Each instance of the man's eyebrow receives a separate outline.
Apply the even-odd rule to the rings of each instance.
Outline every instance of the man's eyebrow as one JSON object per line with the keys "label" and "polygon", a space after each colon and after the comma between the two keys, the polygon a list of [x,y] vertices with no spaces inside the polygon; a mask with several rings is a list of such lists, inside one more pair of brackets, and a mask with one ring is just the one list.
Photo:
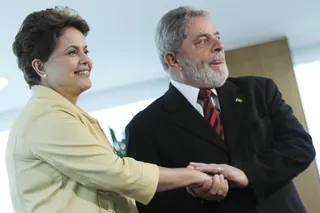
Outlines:
{"label": "man's eyebrow", "polygon": [[[196,38],[197,39],[201,37],[210,37],[211,35],[207,33],[201,33],[197,35]],[[219,32],[215,32],[214,35],[215,36],[220,35],[220,33]]]}

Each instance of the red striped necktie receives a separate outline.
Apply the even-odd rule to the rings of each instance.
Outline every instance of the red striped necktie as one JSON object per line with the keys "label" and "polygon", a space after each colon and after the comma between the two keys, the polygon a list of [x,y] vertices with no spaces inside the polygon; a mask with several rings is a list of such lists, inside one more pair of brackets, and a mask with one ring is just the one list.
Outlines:
{"label": "red striped necktie", "polygon": [[203,111],[204,117],[214,129],[220,138],[224,141],[224,133],[221,119],[220,118],[220,110],[216,107],[215,107],[211,98],[211,97],[215,95],[211,90],[212,89],[200,89],[199,96],[199,98],[202,102]]}

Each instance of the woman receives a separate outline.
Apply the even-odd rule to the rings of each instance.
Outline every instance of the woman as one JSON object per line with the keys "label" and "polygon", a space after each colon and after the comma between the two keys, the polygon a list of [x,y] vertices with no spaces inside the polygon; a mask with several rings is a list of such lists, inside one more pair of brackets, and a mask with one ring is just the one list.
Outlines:
{"label": "woman", "polygon": [[63,212],[73,213],[86,212],[90,213],[111,212],[137,212],[135,205],[135,200],[147,204],[152,198],[155,192],[190,186],[205,186],[209,189],[213,179],[206,174],[185,168],[175,169],[161,168],[155,165],[137,161],[130,158],[119,158],[108,141],[96,120],[76,106],[79,95],[91,87],[90,75],[92,66],[88,53],[85,37],[89,31],[89,27],[84,19],[68,8],[55,8],[32,13],[26,17],[14,41],[13,50],[18,60],[18,66],[23,71],[24,77],[32,92],[32,96],[11,128],[6,153],[6,159],[13,205],[15,212],[34,212],[38,213]]}

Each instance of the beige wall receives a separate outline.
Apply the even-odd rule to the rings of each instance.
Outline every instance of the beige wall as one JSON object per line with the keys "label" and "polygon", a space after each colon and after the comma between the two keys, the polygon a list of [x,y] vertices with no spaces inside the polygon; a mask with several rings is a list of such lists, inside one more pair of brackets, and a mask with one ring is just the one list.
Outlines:
{"label": "beige wall", "polygon": [[[256,45],[229,51],[226,52],[227,62],[231,76],[235,77],[240,76],[251,75],[267,77],[271,78],[275,81],[283,95],[284,99],[291,105],[297,117],[307,130],[306,120],[304,115],[300,97],[295,77],[294,75],[292,62],[289,48],[287,40],[284,38],[279,40],[278,40]],[[295,179],[295,184],[306,207],[309,213],[318,213],[320,208],[320,184],[319,177],[315,162],[304,172]]]}

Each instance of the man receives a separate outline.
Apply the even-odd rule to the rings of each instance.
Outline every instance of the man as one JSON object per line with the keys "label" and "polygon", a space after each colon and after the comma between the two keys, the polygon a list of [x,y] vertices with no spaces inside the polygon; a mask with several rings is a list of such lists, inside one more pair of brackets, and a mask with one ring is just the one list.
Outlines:
{"label": "man", "polygon": [[249,213],[253,212],[266,213],[306,212],[293,184],[292,179],[308,167],[315,157],[315,152],[311,138],[306,132],[293,114],[291,107],[286,104],[274,82],[269,79],[254,77],[228,78],[228,73],[223,46],[219,34],[212,23],[207,12],[186,7],[180,7],[165,14],[159,22],[156,33],[156,42],[162,64],[172,80],[168,91],[144,110],[137,114],[125,129],[128,141],[127,154],[139,160],[149,162],[168,167],[178,167],[185,166],[215,175],[219,174],[228,180],[229,190],[225,198],[220,201],[216,200],[207,200],[199,190],[193,188],[174,190],[156,195],[147,207],[139,204],[139,212],[175,212],[220,213],[224,212]]}

